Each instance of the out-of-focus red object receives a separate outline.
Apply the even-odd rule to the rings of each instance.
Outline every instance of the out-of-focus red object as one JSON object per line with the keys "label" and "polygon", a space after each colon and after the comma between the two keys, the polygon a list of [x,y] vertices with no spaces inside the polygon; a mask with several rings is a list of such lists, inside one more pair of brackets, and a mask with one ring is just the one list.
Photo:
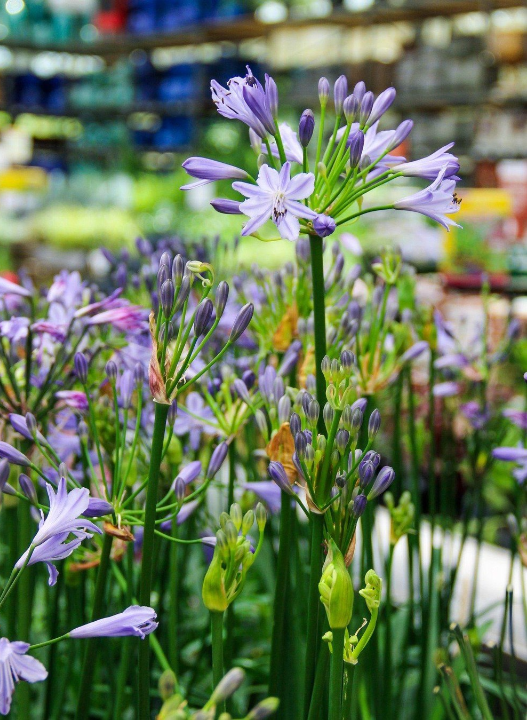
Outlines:
{"label": "out-of-focus red object", "polygon": [[11,271],[0,271],[0,276],[11,282],[18,284],[19,284],[19,279],[16,273],[15,273]]}
{"label": "out-of-focus red object", "polygon": [[101,4],[101,8],[94,18],[94,24],[100,32],[110,34],[119,32],[125,29],[127,9],[127,0],[107,0]]}

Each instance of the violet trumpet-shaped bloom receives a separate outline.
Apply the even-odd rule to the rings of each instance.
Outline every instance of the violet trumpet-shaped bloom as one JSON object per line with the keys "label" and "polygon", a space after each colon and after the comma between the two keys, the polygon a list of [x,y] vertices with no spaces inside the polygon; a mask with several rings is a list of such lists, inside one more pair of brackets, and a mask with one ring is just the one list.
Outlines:
{"label": "violet trumpet-shaped bloom", "polygon": [[458,158],[447,151],[452,148],[454,144],[453,142],[442,147],[430,155],[415,161],[400,164],[392,167],[393,172],[397,172],[406,177],[417,177],[429,180],[434,180],[446,165],[444,177],[458,180],[456,174],[459,170],[459,165]]}
{"label": "violet trumpet-shaped bloom", "polygon": [[36,659],[26,654],[30,647],[28,643],[17,641],[11,642],[3,636],[0,640],[0,715],[9,715],[13,693],[15,689],[15,684],[21,680],[32,683],[45,680],[48,674],[46,668]]}
{"label": "violet trumpet-shaped bloom", "polygon": [[303,205],[300,201],[310,196],[314,189],[314,175],[310,173],[302,173],[290,178],[290,163],[286,162],[279,172],[266,165],[261,166],[256,185],[242,182],[234,182],[232,187],[248,199],[240,204],[240,210],[251,218],[243,229],[242,235],[246,236],[255,232],[266,222],[271,218],[283,239],[294,240],[299,236],[300,226],[298,218],[313,219],[317,217],[317,213]]}
{"label": "violet trumpet-shaped bloom", "polygon": [[[51,538],[64,533],[83,533],[87,535],[94,532],[101,534],[101,530],[89,520],[80,517],[88,507],[90,498],[88,488],[75,488],[68,493],[66,479],[62,476],[58,483],[56,494],[51,484],[45,483],[49,499],[49,511],[46,518],[41,510],[41,519],[38,531],[32,541],[31,546],[35,548]],[[22,566],[29,551],[28,549],[17,562],[16,567]]]}
{"label": "violet trumpet-shaped bloom", "polygon": [[[27,564],[28,566],[43,562],[47,565],[49,574],[48,585],[53,586],[57,583],[58,571],[53,563],[64,559],[70,556],[80,545],[85,539],[92,537],[91,533],[81,532],[73,532],[74,538],[67,542],[70,532],[65,532],[52,536],[34,549]],[[17,563],[15,567],[21,568],[24,564],[27,555],[27,551]]]}
{"label": "violet trumpet-shaped bloom", "polygon": [[112,324],[118,331],[125,332],[131,330],[139,330],[143,329],[146,318],[146,310],[139,306],[128,305],[104,311],[90,318],[88,322],[90,326],[105,324]]}
{"label": "violet trumpet-shaped bloom", "polygon": [[449,165],[445,165],[433,183],[428,187],[412,195],[402,199],[394,203],[394,208],[398,210],[405,210],[422,214],[434,220],[440,224],[448,231],[450,226],[460,227],[448,215],[456,213],[459,209],[460,202],[455,195],[455,180],[444,177]]}
{"label": "violet trumpet-shaped bloom", "polygon": [[155,620],[157,616],[155,612],[152,608],[145,606],[132,605],[122,612],[115,615],[88,623],[72,630],[68,635],[72,638],[115,637],[135,636],[143,639],[157,628],[158,624]]}
{"label": "violet trumpet-shaped bloom", "polygon": [[527,462],[527,449],[520,447],[509,447],[503,446],[492,449],[492,456],[496,459],[508,462]]}
{"label": "violet trumpet-shaped bloom", "polygon": [[205,402],[199,393],[194,391],[187,396],[185,406],[178,408],[178,412],[174,424],[174,432],[178,437],[189,433],[190,446],[194,450],[198,449],[202,433],[214,435],[218,434],[218,429],[215,423],[215,418],[212,411]]}
{"label": "violet trumpet-shaped bloom", "polygon": [[[294,162],[299,164],[303,164],[303,150],[296,133],[287,122],[283,122],[279,126],[282,141],[286,158],[290,162]],[[280,154],[275,140],[270,143],[271,152],[274,157],[279,158]],[[267,154],[267,149],[264,145],[261,149],[263,153]]]}
{"label": "violet trumpet-shaped bloom", "polygon": [[244,180],[250,177],[246,171],[229,164],[201,157],[190,157],[182,163],[182,167],[190,176],[199,179],[196,182],[184,185],[179,189],[184,190],[189,190],[218,180],[229,179],[235,180],[238,179]]}
{"label": "violet trumpet-shaped bloom", "polygon": [[277,112],[278,99],[276,83],[269,75],[265,74],[265,87],[253,76],[249,66],[247,66],[248,73],[246,77],[246,82],[242,90],[243,98],[246,104],[253,113],[262,124],[267,132],[273,136],[276,132],[276,126],[274,121],[274,117]]}
{"label": "violet trumpet-shaped bloom", "polygon": [[250,72],[245,78],[239,77],[234,77],[229,80],[227,89],[223,87],[215,80],[211,80],[211,87],[212,99],[220,115],[229,119],[237,119],[244,123],[256,133],[260,138],[264,138],[268,135],[263,124],[246,102],[243,91],[246,86],[255,80],[254,76]]}
{"label": "violet trumpet-shaped bloom", "polygon": [[74,317],[77,318],[83,317],[87,315],[94,314],[100,311],[113,309],[117,307],[123,307],[127,305],[127,301],[119,298],[119,297],[122,292],[123,288],[119,287],[107,297],[99,301],[94,302],[81,308],[75,312]]}

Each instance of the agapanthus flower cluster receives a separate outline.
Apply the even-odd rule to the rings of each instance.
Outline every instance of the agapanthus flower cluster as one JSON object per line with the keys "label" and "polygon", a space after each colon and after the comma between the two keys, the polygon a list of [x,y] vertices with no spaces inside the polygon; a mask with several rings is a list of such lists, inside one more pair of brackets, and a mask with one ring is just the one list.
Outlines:
{"label": "agapanthus flower cluster", "polygon": [[[312,110],[304,110],[296,130],[278,119],[279,102],[276,82],[267,75],[263,86],[248,66],[246,76],[230,78],[226,89],[213,79],[211,84],[212,98],[221,116],[240,121],[248,126],[251,144],[257,157],[257,173],[214,160],[192,156],[183,163],[184,170],[198,181],[182,187],[186,190],[217,180],[234,180],[232,187],[244,200],[216,199],[211,203],[218,212],[248,216],[241,235],[252,235],[265,240],[277,239],[262,232],[270,220],[274,225],[279,237],[295,241],[302,235],[325,237],[332,234],[338,226],[348,223],[366,212],[389,209],[418,212],[449,228],[455,222],[449,217],[458,210],[459,202],[455,192],[459,162],[449,151],[453,144],[446,145],[427,157],[411,162],[392,154],[411,133],[413,122],[405,119],[395,130],[379,130],[379,123],[395,100],[396,90],[389,87],[376,97],[359,81],[350,93],[346,76],[339,77],[334,86],[334,129],[326,138],[326,113],[329,103],[330,85],[325,77],[319,80],[320,115],[317,123]],[[433,181],[427,188],[389,205],[362,207],[362,200],[368,192],[401,177],[416,177]]]}

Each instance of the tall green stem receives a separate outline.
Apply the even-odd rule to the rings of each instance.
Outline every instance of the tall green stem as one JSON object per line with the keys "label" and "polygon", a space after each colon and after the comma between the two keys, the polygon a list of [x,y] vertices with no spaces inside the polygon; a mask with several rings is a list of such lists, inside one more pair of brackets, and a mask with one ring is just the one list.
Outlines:
{"label": "tall green stem", "polygon": [[[95,670],[95,666],[97,651],[97,638],[91,638],[86,641],[86,648],[84,658],[81,685],[79,692],[75,720],[88,720],[90,709],[90,701],[92,685]],[[91,621],[99,619],[102,615],[108,570],[110,565],[110,556],[113,537],[105,533],[100,562],[98,570],[91,617]]]}
{"label": "tall green stem", "polygon": [[[224,612],[211,611],[212,649],[212,660],[213,682],[215,688],[223,677],[223,624]],[[220,706],[218,709],[220,713],[224,711],[224,707]]]}
{"label": "tall green stem", "polygon": [[[17,639],[28,642],[31,624],[33,594],[31,588],[33,578],[27,567],[20,578],[17,590],[17,602],[18,630]],[[32,539],[32,525],[29,503],[19,501],[17,515],[20,540],[21,555],[29,546]],[[30,710],[31,704],[29,683],[21,683],[17,697],[18,718],[30,718]]]}
{"label": "tall green stem", "polygon": [[343,657],[345,628],[333,629],[332,656],[331,656],[330,679],[329,710],[329,720],[342,720],[342,694],[343,672]]}
{"label": "tall green stem", "polygon": [[287,596],[286,589],[288,584],[289,566],[289,559],[291,552],[291,534],[293,509],[290,495],[282,491],[281,496],[280,530],[273,617],[273,622],[270,669],[269,695],[281,698],[284,690],[284,652],[286,645],[287,626],[285,619],[287,608]]}
{"label": "tall green stem", "polygon": [[[308,716],[310,704],[310,699],[315,677],[316,660],[318,656],[319,636],[318,628],[319,624],[319,613],[320,607],[318,585],[322,567],[322,548],[324,521],[323,515],[311,514],[311,534],[310,567],[308,598],[306,659],[304,691],[305,695],[304,710],[304,717]],[[316,374],[316,389],[317,399],[322,410],[326,401],[326,385],[324,376],[322,372],[322,361],[326,353],[325,296],[323,258],[323,240],[317,236],[311,235],[310,242],[313,296],[314,330]],[[323,436],[327,434],[322,412],[320,412],[318,430]]]}
{"label": "tall green stem", "polygon": [[[155,414],[145,511],[145,519],[143,541],[140,594],[140,604],[149,606],[151,591],[153,571],[154,543],[154,536],[159,477],[166,423],[169,405],[156,403]],[[139,699],[139,719],[146,720],[150,717],[150,700],[149,696],[150,684],[150,669],[149,665],[150,653],[149,641],[145,640],[139,647],[139,675],[138,679]]]}

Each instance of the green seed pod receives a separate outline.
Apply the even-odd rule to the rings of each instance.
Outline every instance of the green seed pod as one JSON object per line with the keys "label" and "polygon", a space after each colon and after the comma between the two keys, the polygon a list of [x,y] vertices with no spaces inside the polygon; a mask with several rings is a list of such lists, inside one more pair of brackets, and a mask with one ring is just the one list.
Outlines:
{"label": "green seed pod", "polygon": [[328,555],[325,562],[319,588],[321,600],[325,607],[330,629],[342,629],[346,628],[352,617],[354,595],[352,581],[348,570],[345,565],[342,554],[332,539],[330,539]]}
{"label": "green seed pod", "polygon": [[239,532],[241,528],[242,524],[242,509],[238,503],[233,503],[230,508],[230,517],[236,528],[237,532]]}

